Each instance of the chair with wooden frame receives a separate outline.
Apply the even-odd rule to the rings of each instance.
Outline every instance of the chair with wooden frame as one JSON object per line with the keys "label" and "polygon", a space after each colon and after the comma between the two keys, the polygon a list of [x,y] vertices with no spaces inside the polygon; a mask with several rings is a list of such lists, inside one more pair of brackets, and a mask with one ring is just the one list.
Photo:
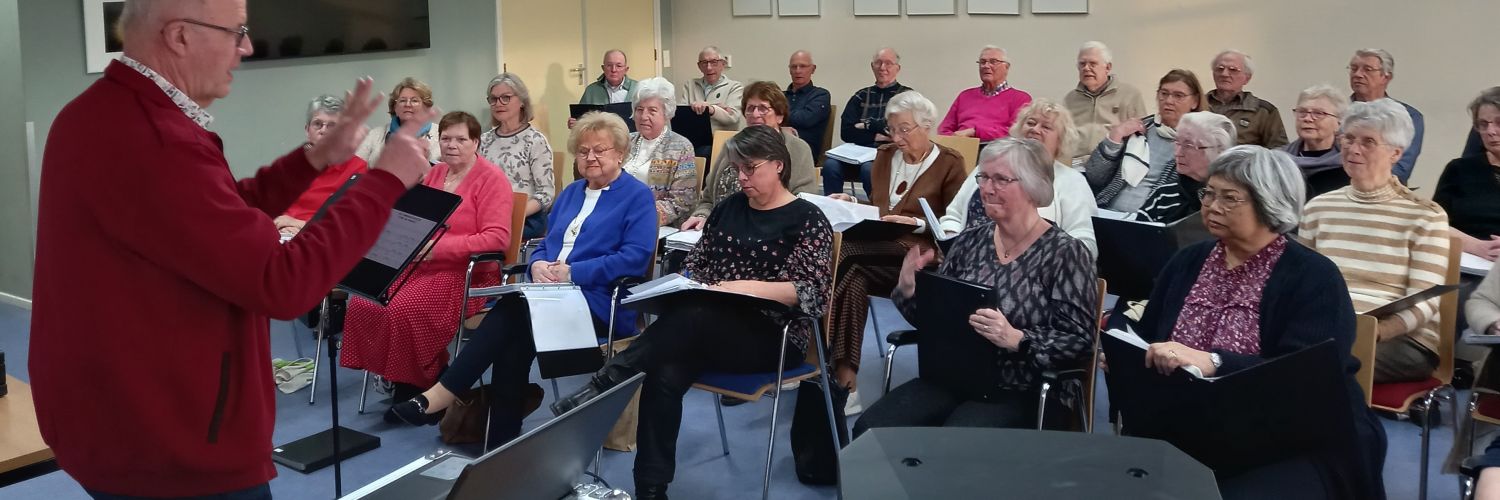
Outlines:
{"label": "chair with wooden frame", "polygon": [[[1427,493],[1431,424],[1430,412],[1435,409],[1434,400],[1440,398],[1448,401],[1455,431],[1458,425],[1456,389],[1451,385],[1455,361],[1454,353],[1458,307],[1458,293],[1454,290],[1442,295],[1439,304],[1439,326],[1438,367],[1429,379],[1413,382],[1375,383],[1373,366],[1376,358],[1378,319],[1361,314],[1356,317],[1356,340],[1353,355],[1360,360],[1361,367],[1356,376],[1372,408],[1393,413],[1405,413],[1414,408],[1420,411],[1423,419],[1419,477],[1419,499],[1425,500]],[[1445,280],[1447,284],[1459,284],[1461,245],[1457,239],[1451,238]]]}
{"label": "chair with wooden frame", "polygon": [[963,162],[966,173],[972,173],[976,166],[981,145],[979,139],[972,137],[967,137],[936,135],[931,135],[931,141],[954,150],[959,154]]}
{"label": "chair with wooden frame", "polygon": [[[706,159],[710,165],[717,159],[723,147],[727,140],[735,135],[739,131],[717,130],[713,132],[710,156]],[[700,178],[699,189],[703,188],[702,178]]]}
{"label": "chair with wooden frame", "polygon": [[[838,118],[838,106],[835,104],[830,104],[828,117],[824,128],[821,145],[821,151],[818,152],[816,170],[820,173],[822,165],[826,162],[826,150],[831,149]],[[819,176],[819,182],[821,182],[821,176]]]}

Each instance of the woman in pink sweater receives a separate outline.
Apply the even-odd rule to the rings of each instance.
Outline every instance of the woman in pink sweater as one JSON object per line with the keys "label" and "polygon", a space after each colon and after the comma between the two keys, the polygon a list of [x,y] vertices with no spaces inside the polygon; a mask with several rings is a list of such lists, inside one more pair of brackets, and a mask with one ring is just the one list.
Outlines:
{"label": "woman in pink sweater", "polygon": [[[341,363],[345,367],[368,370],[397,385],[394,401],[404,401],[434,383],[447,361],[446,346],[457,330],[465,269],[471,253],[505,251],[509,245],[513,204],[512,188],[506,176],[498,167],[476,155],[481,129],[476,117],[462,111],[445,114],[438,125],[442,162],[434,166],[423,179],[424,185],[460,195],[463,200],[447,221],[449,228],[391,302],[384,307],[363,299],[350,300],[347,314]],[[476,268],[473,287],[498,284],[497,268]],[[478,311],[484,299],[469,299],[468,310]]]}

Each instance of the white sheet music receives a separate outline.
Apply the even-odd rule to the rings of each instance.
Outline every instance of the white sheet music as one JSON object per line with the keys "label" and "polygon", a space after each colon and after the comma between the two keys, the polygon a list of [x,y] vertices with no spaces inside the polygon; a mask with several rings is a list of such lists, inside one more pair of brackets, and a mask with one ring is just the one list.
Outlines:
{"label": "white sheet music", "polygon": [[532,331],[536,352],[547,352],[571,350],[598,347],[591,315],[586,300],[578,288],[537,287],[523,289],[532,322]]}
{"label": "white sheet music", "polygon": [[1462,273],[1479,276],[1485,276],[1493,266],[1493,263],[1477,255],[1463,252],[1460,261],[1461,269]]}
{"label": "white sheet music", "polygon": [[436,222],[402,211],[393,211],[391,216],[374,245],[364,257],[392,269],[399,269],[403,266],[405,259],[424,243],[427,235],[435,227]]}
{"label": "white sheet music", "polygon": [[873,206],[837,200],[830,197],[801,192],[798,197],[813,203],[823,212],[832,227],[841,225],[849,226],[864,220],[880,220],[879,209]]}
{"label": "white sheet music", "polygon": [[826,153],[826,155],[847,163],[858,164],[873,161],[877,153],[876,149],[851,143],[845,143],[830,149]]}

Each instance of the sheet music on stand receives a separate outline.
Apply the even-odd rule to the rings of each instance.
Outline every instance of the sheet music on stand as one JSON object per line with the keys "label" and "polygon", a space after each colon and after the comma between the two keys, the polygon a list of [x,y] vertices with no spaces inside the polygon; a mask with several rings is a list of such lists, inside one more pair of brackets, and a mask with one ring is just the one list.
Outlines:
{"label": "sheet music on stand", "polygon": [[[418,184],[398,199],[386,224],[374,245],[339,284],[340,288],[383,305],[387,304],[425,258],[424,250],[430,252],[429,240],[435,245],[447,228],[444,223],[462,201],[459,195]],[[336,197],[330,197],[324,208],[335,202]],[[345,187],[358,180],[350,179]],[[320,208],[318,216],[325,210]],[[334,194],[341,194],[344,188]]]}

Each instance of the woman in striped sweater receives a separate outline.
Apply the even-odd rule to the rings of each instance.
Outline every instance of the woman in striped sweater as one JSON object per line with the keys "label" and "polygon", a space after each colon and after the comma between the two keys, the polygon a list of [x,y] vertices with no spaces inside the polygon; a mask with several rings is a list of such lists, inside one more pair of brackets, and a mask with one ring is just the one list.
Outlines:
{"label": "woman in striped sweater", "polygon": [[[1421,199],[1395,179],[1391,169],[1411,141],[1415,130],[1407,112],[1396,102],[1384,99],[1352,104],[1345,119],[1341,140],[1344,169],[1351,179],[1351,185],[1321,195],[1308,202],[1299,233],[1306,244],[1335,261],[1346,281],[1356,311],[1366,311],[1444,281],[1449,246],[1447,214],[1436,203]],[[1433,299],[1379,320],[1375,382],[1384,383],[1426,379],[1438,364],[1437,299]]]}

